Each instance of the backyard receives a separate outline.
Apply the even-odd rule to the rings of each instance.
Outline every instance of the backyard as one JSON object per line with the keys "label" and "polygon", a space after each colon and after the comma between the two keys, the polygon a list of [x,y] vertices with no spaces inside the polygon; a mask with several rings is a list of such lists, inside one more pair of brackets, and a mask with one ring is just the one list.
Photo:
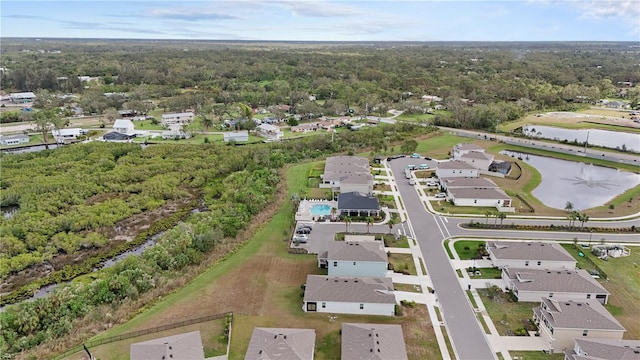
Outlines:
{"label": "backyard", "polygon": [[535,326],[530,320],[533,315],[533,308],[540,305],[539,303],[521,302],[516,302],[512,295],[504,292],[499,287],[491,287],[493,288],[479,289],[477,291],[484,305],[498,332],[502,336],[513,336],[519,333],[528,334],[522,330],[535,331]]}

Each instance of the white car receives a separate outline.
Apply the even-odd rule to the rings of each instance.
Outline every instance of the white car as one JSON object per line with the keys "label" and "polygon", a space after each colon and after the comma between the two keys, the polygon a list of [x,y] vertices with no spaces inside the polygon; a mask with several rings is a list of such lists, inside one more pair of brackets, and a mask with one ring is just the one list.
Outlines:
{"label": "white car", "polygon": [[293,237],[293,241],[295,242],[302,243],[306,243],[308,240],[308,236],[304,234],[297,234]]}
{"label": "white car", "polygon": [[416,183],[414,179],[412,179],[414,178],[410,179],[409,184],[411,185],[415,185]]}
{"label": "white car", "polygon": [[438,184],[434,182],[428,182],[427,181],[426,186],[430,187],[434,187],[438,186]]}
{"label": "white car", "polygon": [[446,193],[437,193],[436,195],[435,193],[435,198],[441,199],[446,198]]}

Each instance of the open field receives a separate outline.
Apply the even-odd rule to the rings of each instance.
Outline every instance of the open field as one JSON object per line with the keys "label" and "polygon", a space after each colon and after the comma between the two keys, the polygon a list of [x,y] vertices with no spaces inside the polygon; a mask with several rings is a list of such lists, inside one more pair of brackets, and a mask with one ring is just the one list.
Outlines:
{"label": "open field", "polygon": [[640,133],[640,124],[634,123],[629,119],[630,115],[629,112],[599,109],[586,109],[565,116],[556,114],[541,114],[530,114],[518,120],[502,124],[498,129],[502,131],[512,131],[525,125],[541,125],[566,128],[571,129],[598,129],[614,131],[621,131],[635,133]]}
{"label": "open field", "polygon": [[[335,354],[339,352],[339,339],[337,335],[341,322],[369,322],[402,324],[410,359],[439,358],[439,351],[425,307],[420,306],[413,309],[403,308],[403,316],[397,317],[340,315],[337,321],[330,321],[327,314],[305,314],[301,308],[301,285],[306,281],[306,274],[320,274],[315,256],[288,254],[286,238],[293,224],[291,202],[285,201],[280,211],[254,235],[250,241],[223,261],[215,265],[181,289],[163,299],[127,323],[114,328],[99,336],[111,336],[194,317],[229,311],[234,312],[234,319],[230,359],[243,359],[254,326],[315,328],[316,332],[316,359],[336,359]],[[310,169],[318,163],[308,163],[289,168],[287,175],[289,182],[289,194],[305,189]]]}
{"label": "open field", "polygon": [[[611,294],[607,308],[626,329],[625,339],[640,339],[640,314],[638,311],[638,304],[640,304],[640,249],[637,247],[630,247],[631,252],[630,256],[617,258],[611,258],[607,261],[597,258],[587,249],[582,250],[583,254],[605,272],[608,276],[607,280],[599,279],[600,282]],[[578,255],[572,244],[566,244],[565,247],[574,258],[578,259],[578,266],[585,269],[589,270],[595,267]],[[600,244],[601,238],[593,240],[592,244]]]}

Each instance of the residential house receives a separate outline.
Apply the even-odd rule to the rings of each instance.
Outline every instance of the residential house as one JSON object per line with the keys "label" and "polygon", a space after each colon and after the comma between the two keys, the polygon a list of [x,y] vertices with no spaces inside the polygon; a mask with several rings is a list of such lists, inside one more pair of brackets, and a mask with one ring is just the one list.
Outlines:
{"label": "residential house", "polygon": [[402,329],[401,325],[393,324],[344,323],[343,322],[341,334],[341,360],[407,360],[408,358]]}
{"label": "residential house", "polygon": [[487,171],[492,163],[493,163],[494,157],[492,154],[485,153],[484,151],[470,151],[466,153],[461,155],[458,160],[463,161],[471,165],[480,170]]}
{"label": "residential house", "polygon": [[292,126],[291,129],[292,132],[300,133],[304,133],[316,131],[320,129],[321,128],[319,123],[304,123],[306,124],[301,124],[296,126]]}
{"label": "residential house", "polygon": [[84,129],[78,128],[64,128],[60,129],[55,129],[51,131],[53,137],[57,143],[63,143],[76,140],[81,136],[87,135],[89,131]]}
{"label": "residential house", "polygon": [[185,125],[190,123],[195,117],[194,112],[185,112],[183,113],[172,113],[162,114],[161,119],[161,125],[166,127],[179,126]]}
{"label": "residential house", "polygon": [[130,348],[130,360],[159,360],[163,359],[168,360],[205,360],[200,331],[193,331],[195,332],[184,333],[176,335],[164,337],[132,344]]}
{"label": "residential house", "polygon": [[9,94],[11,102],[12,102],[16,104],[29,103],[34,101],[36,97],[36,95],[32,92],[19,92],[17,93],[11,93]]}
{"label": "residential house", "polygon": [[370,195],[358,192],[348,192],[338,194],[338,214],[346,216],[378,216],[380,212],[380,207],[378,198]]}
{"label": "residential house", "polygon": [[395,313],[395,298],[393,284],[391,278],[366,278],[344,277],[333,277],[318,275],[308,275],[305,287],[303,302],[303,311],[308,312],[313,312],[393,316]]}
{"label": "residential house", "polygon": [[179,127],[174,126],[169,128],[171,130],[163,131],[161,134],[162,139],[168,140],[172,140],[187,139],[191,138],[191,134],[190,132],[186,132],[179,128]]}
{"label": "residential house", "polygon": [[102,141],[109,142],[131,142],[131,141],[134,137],[134,135],[130,135],[124,134],[117,132],[111,132],[107,133],[102,136]]}
{"label": "residential house", "polygon": [[447,191],[448,196],[453,202],[455,206],[466,206],[489,207],[496,207],[497,210],[503,212],[515,212],[515,209],[512,205],[512,200],[502,189],[495,187],[497,188],[452,188]]}
{"label": "residential house", "polygon": [[594,339],[576,338],[574,341],[574,349],[565,351],[565,356],[564,360],[640,360],[640,340],[601,339]]}
{"label": "residential house", "polygon": [[474,144],[468,143],[461,143],[454,145],[454,146],[451,153],[453,159],[458,160],[462,156],[469,153],[470,152],[480,152],[484,153],[485,149],[480,146]]}
{"label": "residential house", "polygon": [[235,119],[227,119],[223,121],[223,126],[231,128],[235,128],[239,126],[241,124],[249,120],[246,118],[237,118]]}
{"label": "residential house", "polygon": [[116,119],[113,125],[113,131],[129,135],[134,135],[135,133],[135,127],[132,121],[128,119]]}
{"label": "residential house", "polygon": [[337,156],[327,158],[325,165],[324,172],[321,176],[322,181],[319,186],[321,188],[331,188],[336,191],[343,192],[352,192],[371,193],[373,189],[374,178],[370,171],[369,160],[363,157],[349,156]]}
{"label": "residential house", "polygon": [[232,141],[237,142],[247,142],[249,139],[249,134],[247,130],[243,131],[226,132],[223,134],[224,142],[228,142]]}
{"label": "residential house", "polygon": [[25,134],[16,134],[14,135],[0,135],[0,145],[5,146],[10,146],[24,144],[29,143],[29,136]]}
{"label": "residential house", "polygon": [[124,109],[122,110],[118,110],[119,116],[123,118],[131,118],[137,115],[137,112],[134,110],[128,109]]}
{"label": "residential house", "polygon": [[442,187],[445,191],[450,189],[469,188],[498,188],[497,184],[490,179],[483,177],[450,177],[441,179],[440,183]]}
{"label": "residential house", "polygon": [[381,241],[334,241],[329,244],[327,252],[321,253],[318,257],[320,267],[328,267],[328,276],[378,277],[385,277],[388,269],[388,256]]}
{"label": "residential house", "polygon": [[594,338],[599,339],[622,339],[625,329],[606,309],[600,302],[593,300],[578,301],[570,300],[563,301],[550,299],[545,297],[541,300],[541,305],[533,309],[533,321],[539,328],[540,336],[545,343],[548,351],[552,353],[561,353],[574,348],[574,339]]}
{"label": "residential house", "polygon": [[630,104],[626,102],[617,100],[613,101],[607,101],[604,105],[609,108],[621,109],[625,109],[630,108]]}
{"label": "residential house", "polygon": [[437,96],[433,95],[424,95],[420,98],[424,101],[427,102],[442,102],[443,100],[443,99]]}
{"label": "residential house", "polygon": [[281,139],[284,135],[280,128],[278,126],[264,123],[256,126],[256,131],[257,135],[265,138],[269,141],[276,141]]}
{"label": "residential house", "polygon": [[587,300],[594,299],[603,304],[607,303],[610,293],[596,280],[585,270],[581,269],[575,270],[551,270],[502,267],[502,278],[505,283],[506,288],[512,290],[518,301],[529,302],[538,302],[543,297],[561,301],[570,300]]}
{"label": "residential house", "polygon": [[459,160],[449,160],[451,161],[438,162],[436,166],[436,174],[439,178],[454,177],[479,177],[479,172],[478,168],[468,164],[469,163]]}
{"label": "residential house", "polygon": [[496,241],[489,241],[487,244],[487,250],[494,266],[500,268],[508,267],[515,268],[529,268],[551,270],[575,269],[577,261],[558,243],[532,242],[518,242]]}
{"label": "residential house", "polygon": [[276,328],[269,328],[255,327],[244,359],[247,360],[266,360],[270,359],[293,360],[313,360],[316,334],[314,329]]}

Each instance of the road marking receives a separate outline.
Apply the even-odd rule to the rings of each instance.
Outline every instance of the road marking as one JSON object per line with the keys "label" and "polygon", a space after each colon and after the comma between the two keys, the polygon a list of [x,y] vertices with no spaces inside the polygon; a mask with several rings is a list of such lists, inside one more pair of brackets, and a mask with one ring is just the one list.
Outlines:
{"label": "road marking", "polygon": [[448,223],[448,221],[447,217],[441,217],[441,219],[442,219]]}
{"label": "road marking", "polygon": [[436,214],[431,214],[433,217],[436,224],[438,228],[438,229],[443,237],[444,238],[442,239],[447,238],[441,228],[436,216],[434,215]]}
{"label": "road marking", "polygon": [[416,236],[412,226],[411,223],[410,219],[407,216],[407,225],[409,230],[411,234],[411,238],[416,239]]}

